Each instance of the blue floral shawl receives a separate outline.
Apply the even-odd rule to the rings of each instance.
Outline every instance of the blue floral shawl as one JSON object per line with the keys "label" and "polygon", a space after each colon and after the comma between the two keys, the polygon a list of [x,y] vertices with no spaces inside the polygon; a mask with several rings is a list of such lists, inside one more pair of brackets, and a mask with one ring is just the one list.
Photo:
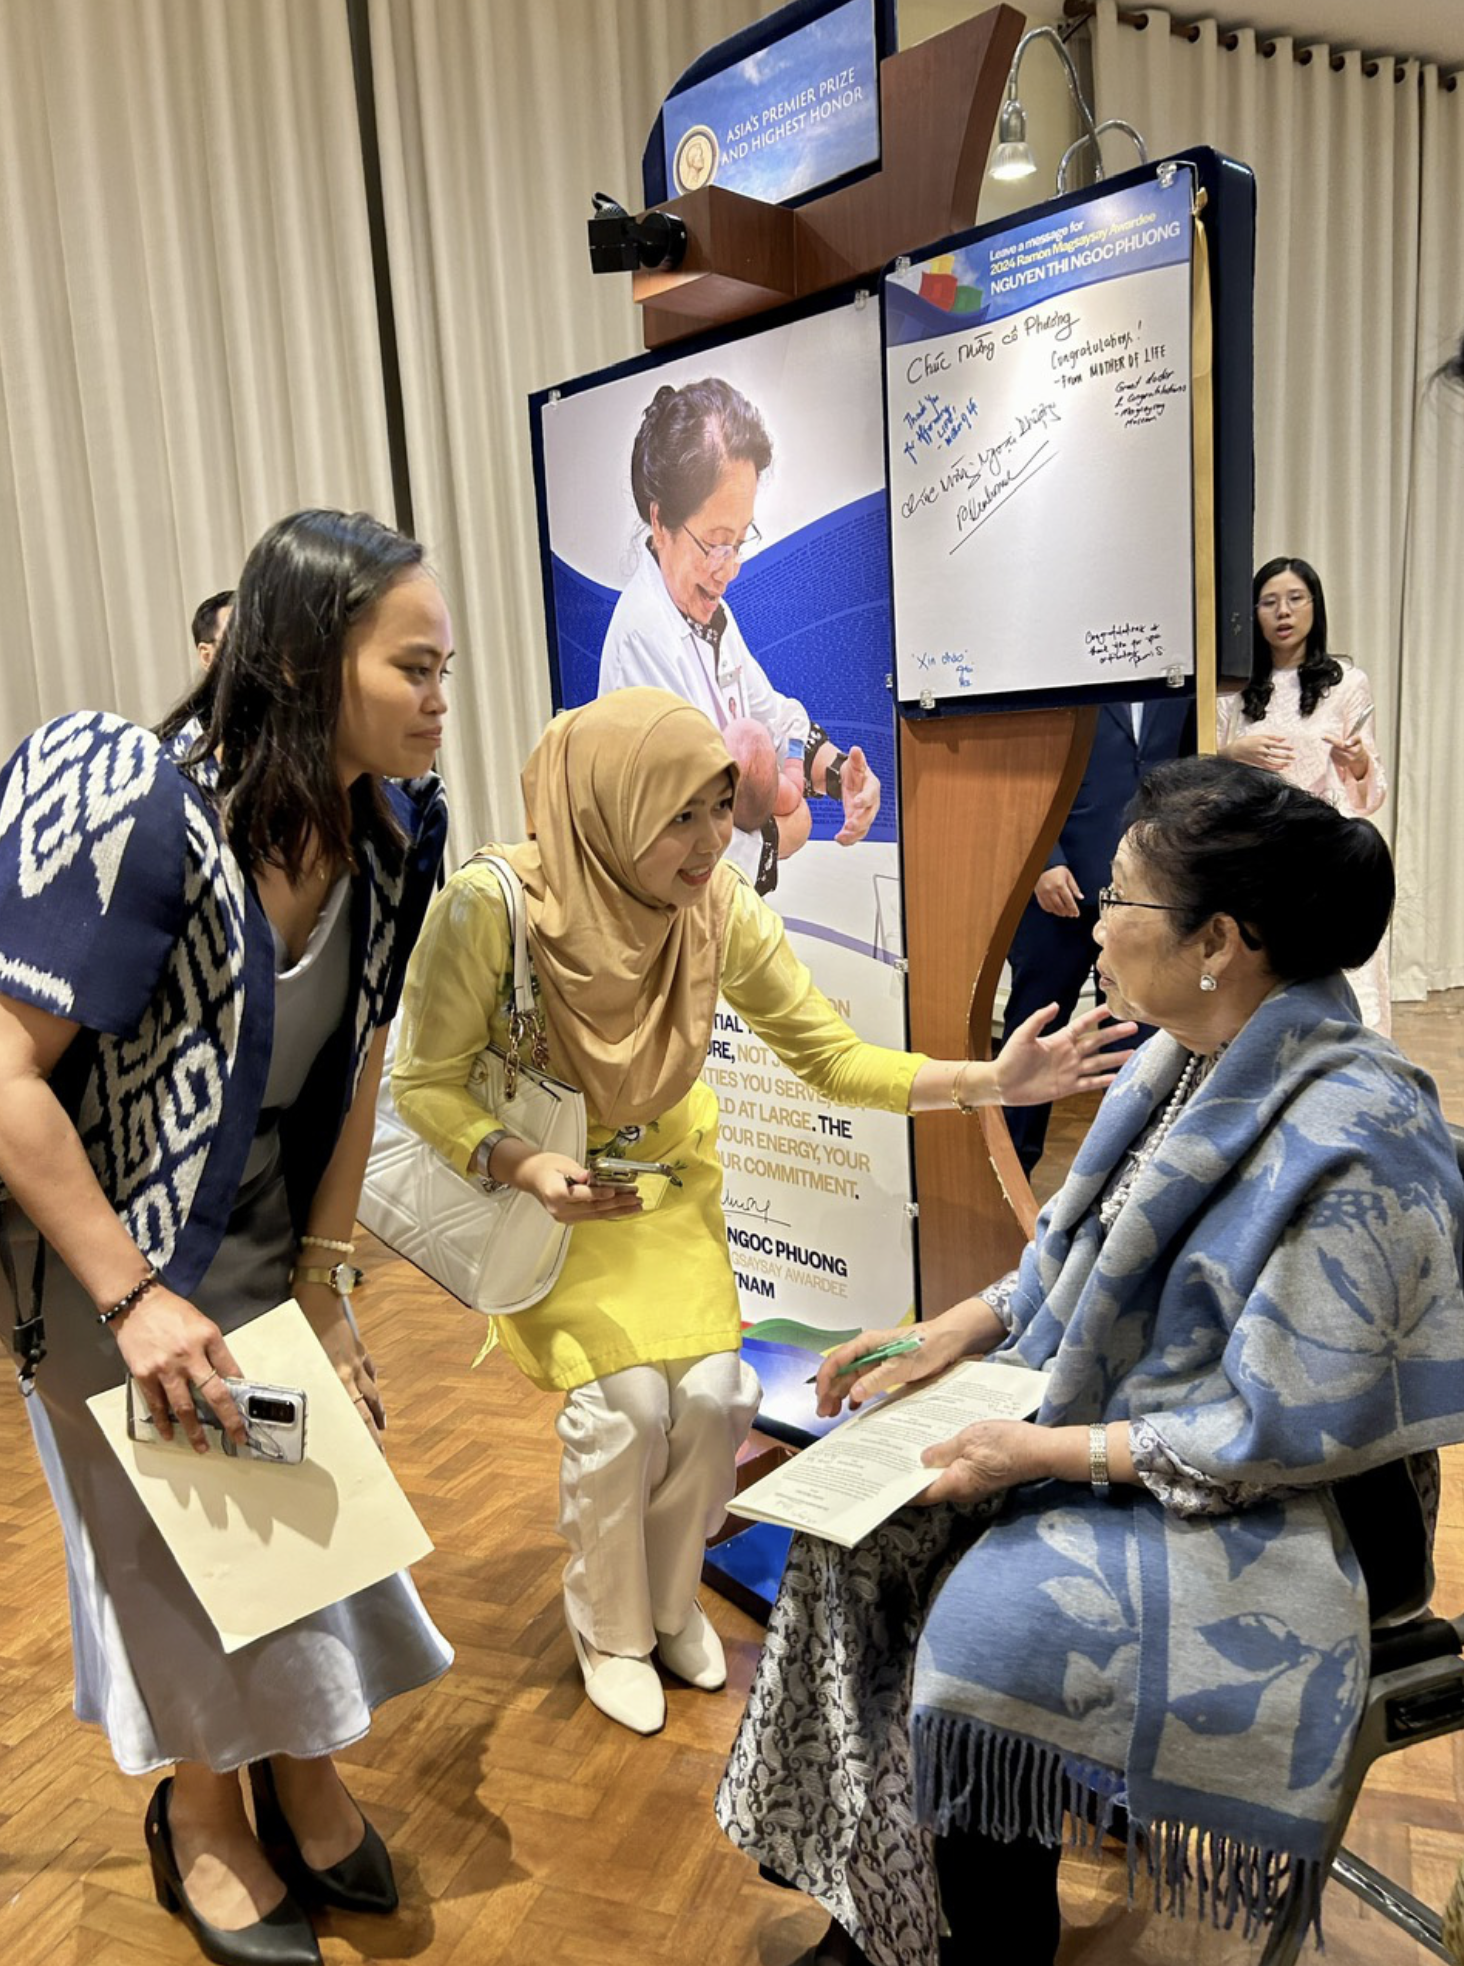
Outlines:
{"label": "blue floral shawl", "polygon": [[1033,1822],[1048,1841],[1061,1840],[1065,1782],[1084,1790],[1096,1821],[1120,1791],[1154,1874],[1156,1900],[1183,1911],[1188,1889],[1225,1924],[1242,1915],[1248,1933],[1292,1895],[1315,1924],[1340,1778],[1358,1723],[1369,1657],[1367,1593],[1328,1484],[1464,1437],[1464,1298],[1459,1271],[1464,1192],[1431,1081],[1359,1022],[1345,983],[1335,978],[1276,990],[1251,1018],[1164,1140],[1105,1238],[1095,1204],[1178,1079],[1185,1053],[1163,1033],[1143,1047],[1112,1088],[1022,1267],[1005,1354],[1051,1375],[1039,1420],[1052,1425],[1148,1417],[1180,1462],[1207,1477],[1264,1483],[1272,1499],[1232,1516],[1180,1518],[1134,1487],[1105,1502],[1071,1483],[1021,1488],[944,1586],[924,1630],[916,1666],[913,1722],[919,1815],[940,1830],[968,1821],[1001,1837]]}
{"label": "blue floral shawl", "polygon": [[[31,735],[0,770],[0,992],[82,1026],[54,1079],[102,1187],[139,1247],[176,1290],[187,1292],[204,1273],[223,1238],[260,1112],[273,1038],[274,952],[271,932],[250,883],[222,837],[207,788],[178,764],[191,732],[166,745],[151,732],[107,713],[81,712],[59,718]],[[301,1224],[359,1080],[374,1032],[394,1015],[406,961],[430,896],[445,837],[445,804],[437,778],[385,788],[407,844],[400,866],[389,869],[363,841],[351,901],[355,992],[343,1024],[321,1053],[281,1140],[292,1209]]]}

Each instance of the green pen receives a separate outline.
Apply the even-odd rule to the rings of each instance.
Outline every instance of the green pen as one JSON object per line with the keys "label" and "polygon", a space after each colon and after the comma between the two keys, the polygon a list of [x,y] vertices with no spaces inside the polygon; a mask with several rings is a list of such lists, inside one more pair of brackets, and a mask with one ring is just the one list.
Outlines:
{"label": "green pen", "polygon": [[[913,1336],[889,1341],[840,1368],[838,1377],[860,1372],[867,1367],[920,1349],[923,1343],[923,1336]],[[814,1373],[805,1383],[813,1384],[817,1379],[818,1374]]]}

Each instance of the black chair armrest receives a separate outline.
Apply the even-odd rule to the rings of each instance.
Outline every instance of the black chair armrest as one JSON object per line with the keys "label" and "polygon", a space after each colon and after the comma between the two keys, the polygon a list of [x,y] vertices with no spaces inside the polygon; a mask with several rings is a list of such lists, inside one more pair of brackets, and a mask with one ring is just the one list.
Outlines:
{"label": "black chair armrest", "polygon": [[1453,1621],[1435,1616],[1422,1615],[1395,1626],[1374,1627],[1371,1634],[1371,1672],[1374,1676],[1431,1660],[1457,1655],[1464,1649],[1464,1639],[1459,1628],[1464,1620]]}

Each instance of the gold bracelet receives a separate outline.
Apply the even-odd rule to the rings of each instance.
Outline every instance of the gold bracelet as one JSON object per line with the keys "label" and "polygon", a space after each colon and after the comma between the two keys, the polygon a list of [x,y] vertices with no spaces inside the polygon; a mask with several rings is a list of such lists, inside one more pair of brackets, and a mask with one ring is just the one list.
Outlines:
{"label": "gold bracelet", "polygon": [[978,1105],[965,1103],[960,1096],[960,1086],[962,1075],[972,1061],[966,1060],[959,1064],[953,1077],[950,1096],[953,1107],[962,1114],[969,1115],[979,1110]]}

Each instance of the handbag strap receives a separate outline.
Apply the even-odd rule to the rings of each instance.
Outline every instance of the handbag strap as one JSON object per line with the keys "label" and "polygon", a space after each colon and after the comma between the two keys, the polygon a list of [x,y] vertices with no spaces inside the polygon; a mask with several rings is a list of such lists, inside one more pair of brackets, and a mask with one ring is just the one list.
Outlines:
{"label": "handbag strap", "polygon": [[23,1302],[5,1211],[12,1199],[4,1184],[0,1182],[0,1272],[10,1293],[13,1309],[12,1344],[21,1392],[28,1395],[33,1389],[35,1373],[45,1354],[45,1332],[43,1308],[47,1245],[43,1236],[36,1232],[36,1242],[29,1294],[29,1315],[24,1315]]}
{"label": "handbag strap", "polygon": [[532,966],[529,954],[527,934],[527,913],[521,881],[507,859],[494,855],[477,852],[467,864],[484,864],[493,869],[502,890],[510,922],[513,953],[512,1009],[522,1018],[532,1017],[535,1007]]}

